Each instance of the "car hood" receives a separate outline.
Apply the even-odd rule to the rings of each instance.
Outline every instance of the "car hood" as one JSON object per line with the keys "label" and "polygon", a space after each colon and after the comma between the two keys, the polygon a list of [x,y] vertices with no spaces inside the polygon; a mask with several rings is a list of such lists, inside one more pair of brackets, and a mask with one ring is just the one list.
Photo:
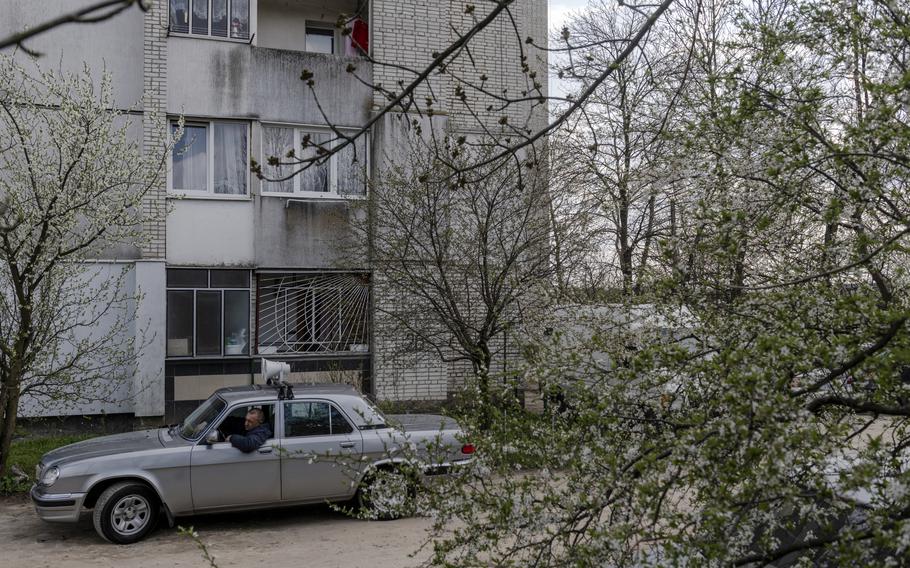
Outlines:
{"label": "car hood", "polygon": [[158,434],[158,430],[146,430],[99,437],[61,447],[45,454],[41,461],[45,466],[49,465],[75,461],[103,456],[161,448],[163,447]]}

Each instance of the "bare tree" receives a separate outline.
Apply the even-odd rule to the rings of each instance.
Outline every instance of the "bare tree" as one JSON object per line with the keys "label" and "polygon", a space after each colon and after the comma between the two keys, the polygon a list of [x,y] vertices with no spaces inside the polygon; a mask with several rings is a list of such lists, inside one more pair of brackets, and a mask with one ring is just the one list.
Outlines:
{"label": "bare tree", "polygon": [[607,283],[626,297],[642,295],[658,254],[659,240],[668,236],[671,197],[667,180],[671,176],[670,147],[674,140],[668,135],[677,111],[676,99],[685,71],[685,60],[665,48],[672,40],[662,25],[652,28],[646,41],[629,56],[619,59],[625,44],[615,39],[626,37],[643,26],[646,16],[605,2],[594,2],[567,25],[562,34],[580,46],[566,50],[556,64],[559,76],[576,90],[585,91],[609,69],[613,70],[588,97],[584,110],[562,125],[567,134],[560,140],[567,148],[555,181],[566,180],[587,186],[592,200],[591,212],[599,221],[605,264],[613,266],[615,283]]}
{"label": "bare tree", "polygon": [[111,77],[105,76],[97,88],[87,67],[79,76],[22,69],[9,56],[0,56],[0,193],[7,203],[2,217],[6,229],[0,236],[0,474],[4,473],[21,400],[27,396],[34,402],[59,405],[109,399],[124,377],[130,377],[137,346],[144,340],[123,332],[133,323],[136,295],[126,290],[123,273],[111,276],[105,268],[89,262],[112,245],[140,244],[145,222],[163,215],[144,198],[159,182],[172,141],[165,132],[160,133],[166,146],[141,150],[126,116],[112,109]]}
{"label": "bare tree", "polygon": [[483,141],[471,142],[464,136],[444,136],[436,141],[450,150],[445,160],[421,136],[412,136],[408,161],[391,166],[380,180],[372,182],[364,222],[359,228],[370,257],[379,294],[393,294],[395,299],[377,302],[378,320],[384,324],[382,333],[415,337],[421,349],[432,349],[443,361],[468,363],[476,379],[476,407],[482,414],[489,411],[495,389],[491,383],[493,360],[502,356],[502,336],[515,332],[541,309],[547,295],[543,289],[554,272],[550,252],[550,220],[547,215],[549,195],[537,167],[522,161],[503,159],[482,170],[452,175],[463,166],[485,158],[490,150]]}

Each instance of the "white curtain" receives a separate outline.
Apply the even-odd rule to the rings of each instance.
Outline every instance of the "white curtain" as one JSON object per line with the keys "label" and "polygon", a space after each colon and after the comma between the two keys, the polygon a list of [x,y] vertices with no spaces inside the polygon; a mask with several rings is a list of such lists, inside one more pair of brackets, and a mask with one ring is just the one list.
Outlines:
{"label": "white curtain", "polygon": [[231,7],[231,37],[241,39],[248,39],[250,31],[250,17],[249,0],[232,0]]}
{"label": "white curtain", "polygon": [[206,126],[190,125],[185,125],[183,136],[174,149],[173,158],[173,172],[172,181],[173,189],[178,190],[207,191],[207,130]]}
{"label": "white curtain", "polygon": [[[329,192],[329,161],[322,163],[314,163],[311,165],[300,174],[300,191]],[[298,150],[301,158],[311,158],[317,156],[316,145],[321,145],[328,151],[328,147],[324,144],[329,140],[329,134],[320,132],[301,132],[301,141],[308,133],[310,137],[310,143],[306,149],[302,148]]]}
{"label": "white curtain", "polygon": [[364,195],[366,188],[366,136],[360,136],[353,145],[345,146],[335,157],[338,175],[337,190],[340,195]]}
{"label": "white curtain", "polygon": [[188,0],[170,0],[170,24],[172,32],[181,33],[189,33],[189,13]]}
{"label": "white curtain", "polygon": [[[263,127],[263,154],[262,158],[263,172],[266,178],[276,179],[288,176],[294,171],[294,167],[289,165],[279,166],[268,166],[268,159],[273,156],[284,162],[293,160],[286,157],[289,151],[294,148],[294,128]],[[263,182],[263,191],[270,192],[294,193],[294,180],[292,178],[282,181]]]}
{"label": "white curtain", "polygon": [[245,195],[247,191],[247,181],[248,177],[247,166],[248,153],[247,136],[248,125],[240,123],[214,123],[214,190],[215,194]]}
{"label": "white curtain", "polygon": [[228,28],[227,0],[212,0],[212,35],[226,37]]}
{"label": "white curtain", "polygon": [[192,23],[192,33],[204,35],[208,35],[208,0],[194,0],[192,7],[193,20]]}

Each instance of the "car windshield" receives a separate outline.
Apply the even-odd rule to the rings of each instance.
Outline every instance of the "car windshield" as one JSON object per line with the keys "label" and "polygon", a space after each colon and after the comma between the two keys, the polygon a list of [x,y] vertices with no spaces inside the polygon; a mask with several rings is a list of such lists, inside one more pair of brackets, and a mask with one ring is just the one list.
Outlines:
{"label": "car windshield", "polygon": [[193,440],[198,439],[203,433],[209,424],[219,415],[226,405],[225,401],[216,395],[213,395],[189,415],[179,426],[178,431],[182,437]]}

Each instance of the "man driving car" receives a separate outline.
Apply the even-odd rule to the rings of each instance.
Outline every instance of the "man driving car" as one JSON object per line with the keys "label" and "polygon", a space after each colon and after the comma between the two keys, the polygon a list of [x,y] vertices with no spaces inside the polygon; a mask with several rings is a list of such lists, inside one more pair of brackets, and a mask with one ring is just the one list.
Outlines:
{"label": "man driving car", "polygon": [[267,440],[273,436],[269,425],[265,423],[265,416],[263,411],[258,408],[253,408],[247,412],[244,423],[244,427],[246,431],[246,435],[235,434],[227,436],[225,441],[229,442],[232,446],[246,453],[252,452],[258,448]]}

